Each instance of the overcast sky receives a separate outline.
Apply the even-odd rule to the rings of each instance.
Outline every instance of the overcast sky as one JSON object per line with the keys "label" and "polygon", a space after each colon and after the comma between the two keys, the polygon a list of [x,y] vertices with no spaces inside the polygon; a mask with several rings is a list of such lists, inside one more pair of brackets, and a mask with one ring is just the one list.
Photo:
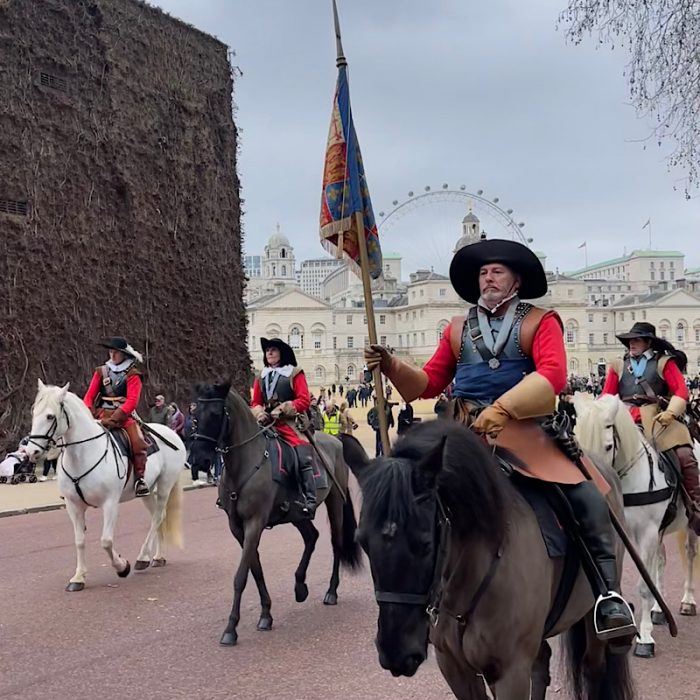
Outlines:
{"label": "overcast sky", "polygon": [[[584,250],[577,247],[586,240],[589,264],[649,245],[648,230],[641,227],[651,217],[652,248],[684,250],[688,267],[700,265],[698,199],[684,199],[682,172],[668,171],[664,158],[670,147],[640,142],[650,133],[650,122],[638,118],[627,103],[628,89],[623,75],[626,53],[597,47],[594,38],[582,46],[569,45],[555,21],[566,0],[489,0],[338,0],[345,52],[349,62],[352,107],[376,215],[408,199],[407,192],[423,193],[426,185],[439,190],[443,183],[500,198],[499,205],[512,210],[536,249],[547,253],[549,269],[569,270],[584,266]],[[291,241],[298,259],[325,255],[318,242],[319,203],[325,145],[337,72],[330,0],[156,0],[152,3],[226,42],[236,54],[232,61],[242,72],[234,87],[241,150],[238,165],[242,188],[246,253],[259,253],[278,222]],[[400,252],[405,258],[404,272],[432,264],[438,272],[446,270],[468,201],[441,203],[428,199],[426,205],[390,219],[380,231],[384,250]],[[505,233],[478,202],[473,206],[492,238]]]}

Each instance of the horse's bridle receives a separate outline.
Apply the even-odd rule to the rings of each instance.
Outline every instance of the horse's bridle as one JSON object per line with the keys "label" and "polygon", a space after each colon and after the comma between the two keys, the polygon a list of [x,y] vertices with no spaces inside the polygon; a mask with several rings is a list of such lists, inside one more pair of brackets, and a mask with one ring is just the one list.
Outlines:
{"label": "horse's bridle", "polygon": [[217,438],[196,432],[191,437],[192,441],[202,441],[214,444],[216,452],[226,455],[233,449],[246,445],[270,429],[275,421],[269,425],[263,426],[250,437],[240,443],[234,444],[223,445],[226,435],[230,428],[230,415],[223,396],[216,398],[197,398],[195,403],[221,403],[223,408],[222,413],[221,424]]}
{"label": "horse's bridle", "polygon": [[449,544],[449,537],[451,529],[451,523],[440,498],[436,494],[435,503],[433,533],[433,542],[438,541],[433,564],[433,571],[430,586],[424,593],[409,593],[386,591],[375,589],[375,598],[378,603],[391,603],[413,605],[428,606],[428,612],[435,607],[436,600],[440,585],[441,578]]}

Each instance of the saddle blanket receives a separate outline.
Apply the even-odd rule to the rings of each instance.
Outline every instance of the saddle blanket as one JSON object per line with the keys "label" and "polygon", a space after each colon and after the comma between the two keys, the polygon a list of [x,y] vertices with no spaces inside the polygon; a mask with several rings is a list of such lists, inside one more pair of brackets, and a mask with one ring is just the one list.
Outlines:
{"label": "saddle blanket", "polygon": [[[131,452],[130,445],[126,431],[120,428],[109,430],[112,437],[116,442],[122,455],[128,458],[131,458]],[[144,433],[144,439],[147,445],[147,456],[149,456],[160,451],[160,446],[152,436],[147,433]]]}
{"label": "saddle blanket", "polygon": [[[298,471],[298,458],[295,449],[285,442],[278,439],[267,437],[267,450],[269,454],[272,467],[272,477],[274,481],[284,486],[286,489],[296,491],[297,487],[296,475]],[[317,455],[314,453],[314,477],[317,490],[328,488],[328,476],[325,469],[320,466]]]}

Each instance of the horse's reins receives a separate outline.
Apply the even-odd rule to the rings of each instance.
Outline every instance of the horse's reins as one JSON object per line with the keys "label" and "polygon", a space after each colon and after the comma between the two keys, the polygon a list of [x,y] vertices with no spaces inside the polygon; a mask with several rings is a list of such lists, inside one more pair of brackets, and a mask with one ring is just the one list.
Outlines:
{"label": "horse's reins", "polygon": [[[262,435],[267,435],[277,419],[275,417],[269,425],[263,426],[250,437],[238,443],[233,443],[222,447],[221,445],[230,427],[230,415],[223,396],[215,398],[197,398],[197,403],[221,403],[223,407],[221,425],[218,436],[216,438],[197,432],[190,437],[194,441],[198,440],[214,444],[214,448],[216,452],[222,455],[227,455],[231,450],[236,449],[250,443]],[[247,482],[262,466],[269,457],[269,452],[266,448],[263,453],[262,461],[251,471],[241,484],[237,485],[235,489],[231,491],[231,501],[237,500],[239,492]]]}
{"label": "horse's reins", "polygon": [[[54,416],[52,423],[46,434],[32,434],[27,437],[28,442],[33,444],[44,452],[48,451],[51,446],[60,450],[62,457],[64,450],[68,447],[87,443],[96,440],[103,436],[107,436],[107,444],[104,452],[97,462],[76,478],[66,471],[62,458],[61,462],[61,468],[63,472],[72,482],[78,495],[84,503],[90,507],[95,507],[86,500],[79,484],[81,480],[99,466],[106,458],[111,444],[114,455],[118,479],[122,479],[124,475],[119,473],[119,461],[114,440],[109,431],[102,426],[102,432],[85,439],[67,442],[61,436],[58,443],[54,437],[58,428],[58,418]],[[62,401],[60,407],[69,428],[71,427],[70,418]],[[36,440],[39,439],[46,440],[46,445],[42,446]]]}

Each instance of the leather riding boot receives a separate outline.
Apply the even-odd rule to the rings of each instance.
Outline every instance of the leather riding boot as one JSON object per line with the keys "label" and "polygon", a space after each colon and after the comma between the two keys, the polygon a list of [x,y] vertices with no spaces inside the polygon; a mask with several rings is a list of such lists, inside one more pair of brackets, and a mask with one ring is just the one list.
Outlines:
{"label": "leather riding boot", "polygon": [[136,422],[124,427],[128,435],[132,453],[132,460],[134,471],[134,487],[136,497],[142,497],[150,495],[150,490],[144,478],[147,458],[147,445],[143,437],[139,426]]}
{"label": "leather riding boot", "polygon": [[698,471],[698,463],[696,459],[692,448],[688,444],[674,449],[679,462],[681,470],[683,486],[687,492],[691,502],[688,506],[687,511],[689,527],[693,530],[696,535],[700,535],[700,475]]}
{"label": "leather riding boot", "polygon": [[302,511],[308,518],[313,519],[317,503],[316,492],[316,487],[314,475],[313,448],[308,444],[302,444],[295,447],[299,461],[299,467],[298,480],[303,499]]}
{"label": "leather riding boot", "polygon": [[613,529],[606,501],[593,482],[587,481],[580,484],[561,486],[572,509],[579,528],[579,534],[593,561],[595,571],[590,571],[590,566],[584,566],[594,593],[597,597],[594,613],[597,637],[604,640],[626,637],[631,641],[636,632],[635,622],[630,608],[620,593],[619,581],[614,544]]}

